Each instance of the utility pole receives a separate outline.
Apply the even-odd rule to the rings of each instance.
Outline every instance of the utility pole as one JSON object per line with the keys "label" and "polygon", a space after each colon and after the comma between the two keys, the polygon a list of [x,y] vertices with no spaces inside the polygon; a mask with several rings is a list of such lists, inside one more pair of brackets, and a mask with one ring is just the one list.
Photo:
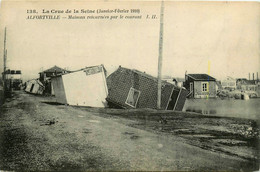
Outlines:
{"label": "utility pole", "polygon": [[4,58],[4,74],[6,70],[6,28],[5,26],[5,30],[4,41],[4,56],[3,54]]}
{"label": "utility pole", "polygon": [[163,25],[164,9],[164,1],[162,0],[161,3],[160,21],[160,25],[159,42],[159,49],[158,66],[158,88],[157,105],[157,109],[161,109],[161,87],[162,83],[161,85],[162,69],[162,61],[163,45]]}
{"label": "utility pole", "polygon": [[7,48],[5,51],[5,69],[4,69],[6,72],[7,68],[7,64],[6,66],[7,60]]}
{"label": "utility pole", "polygon": [[3,57],[4,63],[4,68],[3,75],[4,93],[6,90],[6,65],[7,57],[6,42],[6,26],[5,28],[4,43],[4,55],[3,53],[4,59]]}

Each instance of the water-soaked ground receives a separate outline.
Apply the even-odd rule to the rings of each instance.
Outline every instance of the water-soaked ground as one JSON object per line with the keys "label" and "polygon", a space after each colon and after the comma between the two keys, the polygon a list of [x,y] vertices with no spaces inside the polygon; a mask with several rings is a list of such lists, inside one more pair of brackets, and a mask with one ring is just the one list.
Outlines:
{"label": "water-soaked ground", "polygon": [[[256,120],[227,117],[221,117],[217,116],[196,114],[179,112],[175,113],[165,111],[161,112],[151,110],[150,112],[130,110],[127,111],[123,110],[105,110],[106,113],[114,117],[121,117],[138,121],[135,123],[129,125],[133,127],[162,134],[166,134],[178,136],[185,139],[190,144],[206,150],[209,150],[213,152],[219,152],[244,159],[248,162],[249,167],[253,166],[258,167],[259,163],[259,127]],[[105,111],[102,109],[84,108],[88,111],[95,111],[100,112]]]}
{"label": "water-soaked ground", "polygon": [[253,119],[255,120],[260,119],[260,112],[259,114],[260,108],[260,98],[252,98],[248,100],[244,100],[231,98],[223,99],[217,98],[214,98],[210,99],[187,99],[184,106],[183,110],[189,112],[195,112],[208,115],[212,115],[212,116],[216,115],[226,117],[232,117],[248,119]]}
{"label": "water-soaked ground", "polygon": [[82,171],[91,170],[155,170],[159,171],[164,170],[172,171],[181,170],[233,170],[252,171],[258,169],[258,149],[259,132],[257,124],[255,120],[246,120],[234,118],[230,118],[208,117],[190,113],[182,113],[148,110],[120,110],[93,108],[84,108],[74,107],[57,104],[52,97],[41,97],[27,94],[21,91],[15,93],[13,98],[6,100],[5,104],[1,107],[0,124],[0,170],[33,171]]}
{"label": "water-soaked ground", "polygon": [[[113,158],[110,159],[104,158],[105,156],[98,146],[90,143],[79,142],[79,138],[71,130],[70,132],[63,130],[64,126],[62,123],[59,124],[57,119],[49,117],[52,112],[44,111],[38,111],[38,103],[33,102],[36,97],[32,97],[32,100],[22,101],[21,97],[17,95],[10,99],[6,99],[6,102],[1,110],[0,121],[0,170],[12,170],[33,171],[37,170],[50,171],[81,171],[86,169],[93,170],[98,170],[107,169],[110,165]],[[86,154],[82,154],[78,155],[79,152],[89,152]]]}

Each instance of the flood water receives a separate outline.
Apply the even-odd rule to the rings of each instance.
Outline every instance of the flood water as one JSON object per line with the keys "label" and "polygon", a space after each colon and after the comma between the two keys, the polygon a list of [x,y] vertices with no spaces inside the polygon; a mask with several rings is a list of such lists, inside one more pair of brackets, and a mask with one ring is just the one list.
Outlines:
{"label": "flood water", "polygon": [[[186,99],[185,105],[184,106],[183,111],[191,112],[195,112],[207,115],[223,116],[230,117],[236,117],[250,119],[259,119],[260,117],[260,98],[256,98],[247,100],[233,99],[223,99],[225,100],[217,99]],[[4,99],[3,101],[4,97],[3,91],[1,85],[0,86],[0,107],[2,103],[3,105]]]}
{"label": "flood water", "polygon": [[260,115],[260,101],[259,97],[254,99],[245,100],[235,99],[223,99],[225,100],[217,99],[187,99],[184,106],[183,111],[195,112],[210,115],[222,116],[231,117],[235,117],[251,119],[259,119]]}

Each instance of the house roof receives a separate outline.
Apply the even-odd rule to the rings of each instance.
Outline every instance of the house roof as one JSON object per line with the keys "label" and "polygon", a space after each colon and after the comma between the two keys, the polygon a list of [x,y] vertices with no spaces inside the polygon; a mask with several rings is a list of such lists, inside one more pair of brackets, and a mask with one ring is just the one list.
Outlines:
{"label": "house roof", "polygon": [[3,74],[21,74],[21,70],[12,70],[8,69],[4,72],[1,73]]}
{"label": "house roof", "polygon": [[67,73],[60,73],[55,76],[51,76],[54,77],[58,77],[64,75],[66,75],[70,73],[74,73],[76,72],[83,71],[88,75],[100,72],[103,70],[106,77],[107,73],[107,71],[102,63],[101,65],[91,66],[87,67],[72,71],[67,71]]}
{"label": "house roof", "polygon": [[256,85],[256,81],[254,80],[243,80],[242,84],[247,85]]}
{"label": "house roof", "polygon": [[30,80],[29,80],[26,82],[37,83],[43,87],[43,84],[37,79],[32,79]]}
{"label": "house roof", "polygon": [[68,70],[66,70],[55,65],[55,66],[49,69],[42,71],[45,73],[56,73],[54,72],[60,73],[64,71],[67,71],[68,73]]}
{"label": "house roof", "polygon": [[[142,76],[155,81],[158,82],[158,79],[155,77],[144,72],[139,71],[135,69],[130,69],[119,66],[119,69],[123,71],[129,71],[130,73],[130,71],[138,74]],[[168,84],[168,82],[167,82],[163,80],[162,79],[162,84]]]}
{"label": "house roof", "polygon": [[240,81],[244,81],[248,79],[244,78],[238,78],[235,80]]}
{"label": "house roof", "polygon": [[195,80],[204,81],[216,81],[216,79],[206,74],[187,74],[187,76],[188,76]]}

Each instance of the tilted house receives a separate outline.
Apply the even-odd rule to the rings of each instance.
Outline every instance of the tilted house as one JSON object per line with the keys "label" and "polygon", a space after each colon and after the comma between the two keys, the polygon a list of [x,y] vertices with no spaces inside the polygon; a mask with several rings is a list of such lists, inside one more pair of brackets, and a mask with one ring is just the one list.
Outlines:
{"label": "tilted house", "polygon": [[34,80],[30,80],[26,82],[26,86],[25,91],[29,93],[36,94],[41,94],[39,95],[43,94],[44,88],[43,84],[38,80],[36,79],[32,79]]}
{"label": "tilted house", "polygon": [[206,74],[188,74],[186,75],[185,76],[185,83],[184,85],[187,90],[189,90],[189,94],[188,96],[192,98],[215,98],[216,96],[216,79]]}
{"label": "tilted house", "polygon": [[[157,109],[157,96],[158,80],[154,77],[142,72],[135,70],[124,68],[120,66],[118,69],[107,77],[108,93],[107,102],[108,100],[108,105],[123,108],[148,108]],[[183,108],[186,99],[187,91],[185,88],[181,88],[174,85],[165,81],[162,81],[161,98],[161,109],[166,110],[176,110],[181,111]]]}
{"label": "tilted house", "polygon": [[59,103],[77,106],[83,106],[102,107],[106,107],[106,98],[108,93],[107,88],[105,72],[103,65],[98,66],[88,67],[69,73],[59,75],[51,78],[51,83],[52,81],[55,94],[56,101]]}

